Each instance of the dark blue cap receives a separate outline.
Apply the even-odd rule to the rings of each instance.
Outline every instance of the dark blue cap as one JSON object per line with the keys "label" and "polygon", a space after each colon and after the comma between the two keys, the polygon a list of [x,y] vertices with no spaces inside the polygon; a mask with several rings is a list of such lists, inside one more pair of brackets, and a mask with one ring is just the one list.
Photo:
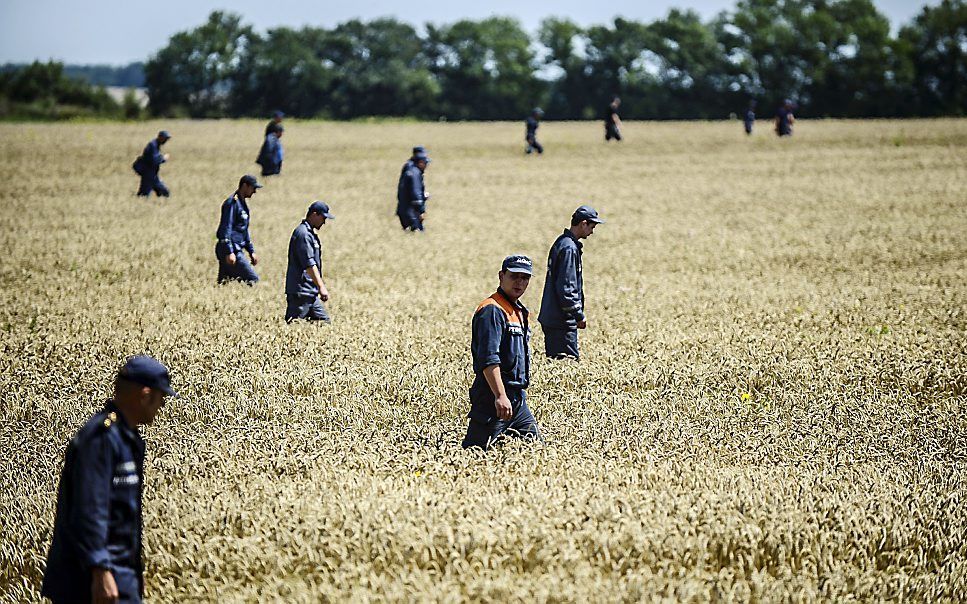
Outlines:
{"label": "dark blue cap", "polygon": [[178,397],[177,393],[171,388],[169,372],[165,366],[152,357],[144,355],[136,355],[128,358],[119,371],[118,376],[126,380],[160,391],[169,396]]}
{"label": "dark blue cap", "polygon": [[605,221],[599,217],[598,212],[592,207],[588,205],[582,205],[576,209],[572,216],[572,223],[586,220],[595,223],[604,223]]}
{"label": "dark blue cap", "polygon": [[246,184],[250,185],[258,189],[264,186],[258,182],[255,176],[248,174],[240,178],[239,185]]}
{"label": "dark blue cap", "polygon": [[424,152],[420,152],[414,154],[412,158],[413,161],[425,161],[429,164],[431,161],[430,157]]}
{"label": "dark blue cap", "polygon": [[276,111],[273,113],[273,117],[281,119],[282,118],[285,116],[284,112],[280,111]]}
{"label": "dark blue cap", "polygon": [[158,133],[157,137],[160,138],[170,139],[171,138],[171,134],[166,130],[162,130]]}
{"label": "dark blue cap", "polygon": [[544,113],[544,111],[539,107],[535,107],[532,111],[533,114],[542,116]]}
{"label": "dark blue cap", "polygon": [[333,219],[336,217],[332,214],[331,214],[329,205],[322,201],[318,200],[311,203],[308,209],[307,215],[313,213],[319,214],[323,216],[328,219]]}
{"label": "dark blue cap", "polygon": [[506,257],[503,261],[501,269],[503,271],[508,271],[518,273],[524,273],[529,275],[533,275],[533,262],[528,256],[520,254],[514,254]]}
{"label": "dark blue cap", "polygon": [[421,145],[417,145],[419,146],[414,146],[412,150],[412,154],[414,157],[420,154],[425,154],[426,152],[425,147]]}

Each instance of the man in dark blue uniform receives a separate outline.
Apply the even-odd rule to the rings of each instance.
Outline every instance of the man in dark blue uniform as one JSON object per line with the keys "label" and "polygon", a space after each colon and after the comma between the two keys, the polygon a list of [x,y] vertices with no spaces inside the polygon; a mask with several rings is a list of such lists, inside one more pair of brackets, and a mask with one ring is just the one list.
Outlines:
{"label": "man in dark blue uniform", "polygon": [[606,142],[612,140],[621,141],[622,139],[620,132],[621,122],[618,112],[618,108],[621,102],[619,97],[614,96],[607,109],[605,115],[605,138]]}
{"label": "man in dark blue uniform", "polygon": [[397,204],[397,214],[403,229],[409,231],[424,231],[423,225],[426,211],[426,202],[429,197],[426,191],[424,181],[424,173],[431,160],[425,152],[414,153],[410,161],[404,167],[398,183]]}
{"label": "man in dark blue uniform", "polygon": [[52,542],[47,558],[41,593],[55,603],[119,602],[138,603],[143,596],[142,499],[145,445],[136,427],[151,424],[168,396],[177,396],[171,387],[168,370],[154,358],[136,355],[128,359],[116,377],[113,398],[77,431],[68,444],[58,490]]}
{"label": "man in dark blue uniform", "polygon": [[596,210],[590,206],[582,205],[573,213],[570,228],[557,238],[550,250],[540,312],[538,318],[545,336],[545,353],[550,358],[568,358],[579,359],[577,330],[587,328],[583,284],[582,252],[583,245],[580,240],[591,236],[597,224],[603,223]]}
{"label": "man in dark blue uniform", "polygon": [[747,135],[751,135],[754,127],[756,117],[755,115],[756,101],[751,100],[743,119],[745,131]]}
{"label": "man in dark blue uniform", "polygon": [[289,322],[299,319],[329,323],[331,319],[323,303],[329,300],[329,292],[322,278],[321,243],[315,232],[328,221],[335,218],[327,204],[321,201],[314,201],[309,207],[305,218],[291,235],[288,251],[288,263],[285,282],[287,305],[285,320]]}
{"label": "man in dark blue uniform", "polygon": [[[219,264],[217,282],[221,284],[227,281],[237,280],[253,286],[260,279],[252,266],[259,264],[249,232],[250,211],[246,200],[252,197],[261,186],[253,175],[245,175],[240,179],[237,191],[222,204],[220,221],[216,234],[217,239],[215,254]],[[250,263],[242,251],[247,251],[251,259]]]}
{"label": "man in dark blue uniform", "polygon": [[791,136],[793,132],[793,125],[795,122],[795,118],[793,114],[793,104],[791,100],[786,99],[781,107],[778,109],[775,120],[775,128],[776,134],[780,137],[787,136]]}
{"label": "man in dark blue uniform", "polygon": [[166,153],[161,154],[161,147],[172,137],[168,131],[162,129],[155,138],[148,142],[141,155],[137,158],[132,167],[141,178],[137,195],[147,197],[153,192],[160,197],[168,197],[170,192],[159,176],[160,165],[168,160],[170,155]]}
{"label": "man in dark blue uniform", "polygon": [[284,152],[281,141],[284,130],[283,125],[279,124],[274,130],[266,135],[256,161],[262,167],[261,176],[267,176],[280,174],[284,157]]}
{"label": "man in dark blue uniform", "polygon": [[544,114],[543,110],[538,107],[533,109],[532,113],[526,120],[526,126],[525,141],[526,141],[525,154],[531,154],[534,150],[539,154],[543,153],[543,146],[536,140],[536,134],[540,120]]}
{"label": "man in dark blue uniform", "polygon": [[471,351],[475,378],[470,390],[471,407],[467,432],[462,444],[463,448],[479,447],[486,450],[502,435],[535,439],[541,438],[538,425],[526,402],[526,389],[529,384],[530,360],[530,344],[529,311],[518,301],[526,290],[533,271],[532,261],[525,255],[512,255],[504,259],[499,275],[499,286],[497,291],[478,305],[472,321]]}
{"label": "man in dark blue uniform", "polygon": [[266,136],[277,131],[283,127],[281,123],[284,117],[284,113],[281,111],[274,111],[272,119],[268,123],[265,129],[265,134]]}

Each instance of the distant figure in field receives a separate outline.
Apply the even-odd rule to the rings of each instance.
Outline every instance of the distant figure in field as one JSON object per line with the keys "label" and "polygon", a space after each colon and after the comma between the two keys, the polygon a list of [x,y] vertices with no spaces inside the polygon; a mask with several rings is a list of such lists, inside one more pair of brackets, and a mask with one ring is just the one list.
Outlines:
{"label": "distant figure in field", "polygon": [[[222,204],[220,221],[216,234],[217,239],[215,254],[219,264],[217,283],[221,284],[231,281],[240,281],[249,285],[253,285],[258,282],[259,278],[253,267],[259,263],[249,232],[250,211],[246,200],[252,197],[261,186],[253,175],[245,175],[240,179],[237,191]],[[247,251],[250,257],[250,262],[243,254]]]}
{"label": "distant figure in field", "polygon": [[159,176],[160,165],[169,159],[170,155],[166,153],[162,154],[161,147],[172,137],[168,131],[163,130],[158,133],[157,137],[149,141],[141,154],[135,161],[132,167],[140,177],[140,183],[137,196],[149,197],[152,191],[159,197],[168,197],[170,192]]}
{"label": "distant figure in field", "polygon": [[285,289],[287,304],[285,316],[286,323],[299,320],[319,321],[329,323],[331,319],[323,303],[328,301],[330,296],[327,288],[322,278],[321,243],[315,232],[335,217],[330,211],[329,205],[321,201],[314,201],[309,207],[305,218],[291,234],[288,251],[288,263],[285,281]]}
{"label": "distant figure in field", "polygon": [[781,137],[786,136],[791,136],[793,133],[793,126],[795,122],[795,118],[793,114],[793,102],[787,98],[777,111],[775,119],[775,131],[777,135]]}
{"label": "distant figure in field", "polygon": [[597,225],[605,222],[594,208],[582,204],[572,215],[570,228],[566,229],[554,242],[549,253],[540,313],[538,318],[545,336],[545,352],[547,357],[555,359],[570,358],[579,360],[578,330],[587,328],[587,322],[584,305],[582,252],[583,245],[580,240],[590,237]]}
{"label": "distant figure in field", "polygon": [[605,140],[609,142],[612,138],[620,142],[622,139],[620,132],[621,122],[618,112],[618,108],[621,102],[619,97],[614,96],[606,111],[605,118]]}
{"label": "distant figure in field", "polygon": [[744,121],[744,128],[747,135],[751,135],[754,127],[756,117],[755,114],[756,103],[753,99],[749,104],[748,108],[744,116],[743,123]]}
{"label": "distant figure in field", "polygon": [[531,154],[534,150],[539,154],[543,153],[543,146],[537,141],[536,134],[540,121],[544,114],[543,110],[538,107],[533,109],[532,113],[526,120],[526,126],[525,141],[526,141],[525,154]]}
{"label": "distant figure in field", "polygon": [[151,424],[165,403],[165,396],[178,396],[171,387],[168,369],[149,356],[136,356],[128,359],[116,375],[113,397],[76,432],[68,443],[58,487],[52,540],[46,563],[40,594],[56,603],[77,602],[113,602],[140,603],[144,594],[142,529],[143,525],[142,498],[144,479],[145,444],[138,431],[138,426]]}
{"label": "distant figure in field", "polygon": [[538,425],[526,402],[526,389],[529,384],[530,363],[528,309],[518,301],[526,290],[533,271],[532,261],[525,255],[513,255],[505,258],[498,274],[499,284],[497,291],[478,305],[472,320],[471,352],[475,377],[470,390],[471,406],[467,432],[462,444],[463,448],[477,447],[488,450],[501,435],[534,439],[541,438]]}
{"label": "distant figure in field", "polygon": [[431,160],[424,150],[418,151],[414,148],[414,153],[410,160],[404,166],[399,179],[397,195],[397,208],[396,213],[404,230],[413,232],[424,231],[423,223],[425,218],[426,208],[426,202],[429,198],[424,182],[424,173]]}
{"label": "distant figure in field", "polygon": [[284,127],[279,123],[274,130],[266,135],[256,161],[262,168],[261,175],[267,176],[280,174],[282,166],[284,155],[281,139],[284,132]]}
{"label": "distant figure in field", "polygon": [[285,115],[282,111],[274,111],[272,119],[268,123],[265,129],[265,134],[266,136],[275,132],[279,129],[283,127],[281,123]]}

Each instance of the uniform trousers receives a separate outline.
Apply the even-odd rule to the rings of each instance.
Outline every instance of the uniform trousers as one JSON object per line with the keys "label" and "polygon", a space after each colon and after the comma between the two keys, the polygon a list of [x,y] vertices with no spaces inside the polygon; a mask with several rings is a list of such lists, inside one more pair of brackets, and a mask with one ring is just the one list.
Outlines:
{"label": "uniform trousers", "polygon": [[408,206],[410,207],[398,208],[397,212],[401,225],[404,230],[419,231],[424,231],[424,228],[422,220],[420,216],[419,208],[412,206]]}
{"label": "uniform trousers", "polygon": [[297,320],[320,321],[327,323],[331,323],[331,318],[322,302],[317,295],[309,296],[294,294],[286,294],[287,305],[285,317],[286,322],[291,322]]}
{"label": "uniform trousers", "polygon": [[[468,415],[469,419],[467,432],[462,443],[464,449],[476,447],[486,450],[499,443],[501,437],[514,437],[535,440],[542,439],[537,422],[526,403],[526,392],[522,389],[507,388],[507,395],[510,400],[513,413],[510,420],[502,420],[496,417],[496,409],[494,405],[494,396],[487,387],[487,393],[477,393],[471,388],[472,409]],[[472,401],[477,398],[476,405]]]}
{"label": "uniform trousers", "polygon": [[139,187],[137,195],[147,197],[153,192],[160,197],[169,197],[170,191],[162,181],[157,173],[147,173],[142,175],[141,174]]}
{"label": "uniform trousers", "polygon": [[215,249],[215,253],[219,263],[217,283],[222,284],[229,281],[240,281],[252,286],[259,281],[259,277],[244,251],[240,250],[235,253],[236,260],[234,265],[229,265],[226,258],[229,254],[227,245],[222,242],[218,242]]}
{"label": "uniform trousers", "polygon": [[578,332],[577,328],[573,328],[553,329],[542,326],[545,340],[545,352],[547,357],[556,359],[567,358],[579,359]]}

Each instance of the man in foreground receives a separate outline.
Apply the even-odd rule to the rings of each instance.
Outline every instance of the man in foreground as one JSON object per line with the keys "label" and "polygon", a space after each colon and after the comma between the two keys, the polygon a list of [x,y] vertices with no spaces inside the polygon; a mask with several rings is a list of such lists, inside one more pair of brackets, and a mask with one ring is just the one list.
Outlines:
{"label": "man in foreground", "polygon": [[63,602],[140,602],[143,595],[142,498],[144,471],[145,444],[138,432],[138,426],[151,424],[168,396],[177,396],[171,387],[168,369],[150,356],[136,356],[128,359],[115,378],[114,398],[80,428],[69,442],[58,488],[53,537],[46,564],[41,593],[56,604]]}
{"label": "man in foreground", "polygon": [[583,272],[582,263],[583,245],[580,240],[591,236],[597,224],[603,223],[596,210],[588,205],[582,205],[576,209],[572,216],[570,228],[566,229],[555,241],[550,250],[540,312],[538,318],[545,336],[545,350],[547,357],[556,359],[567,358],[579,359],[577,330],[587,328],[587,322],[584,310]]}
{"label": "man in foreground", "polygon": [[527,405],[525,389],[529,386],[530,354],[529,348],[530,332],[528,321],[529,311],[518,301],[526,290],[533,271],[532,261],[527,256],[513,255],[505,258],[499,273],[499,288],[479,305],[473,317],[471,348],[475,378],[470,390],[471,407],[467,432],[462,444],[463,448],[479,447],[487,451],[502,435],[532,439],[540,439],[538,424]]}
{"label": "man in foreground", "polygon": [[331,319],[323,303],[329,300],[329,292],[322,278],[321,243],[315,232],[328,221],[335,218],[327,204],[321,201],[314,201],[309,207],[305,218],[291,235],[288,252],[288,262],[285,283],[287,305],[285,317],[286,323],[302,319],[330,323]]}
{"label": "man in foreground", "polygon": [[[240,179],[237,191],[222,204],[220,221],[216,234],[217,239],[215,254],[219,264],[217,283],[222,284],[228,281],[240,281],[249,285],[253,285],[258,282],[259,278],[253,267],[259,263],[249,232],[250,214],[247,199],[251,198],[262,185],[251,175],[245,175]],[[246,259],[243,251],[247,251],[251,260]]]}
{"label": "man in foreground", "polygon": [[426,209],[426,200],[430,197],[426,192],[424,181],[424,173],[431,159],[424,151],[414,153],[410,161],[405,164],[398,183],[397,204],[397,209],[396,213],[404,230],[413,232],[425,230],[423,225]]}
{"label": "man in foreground", "polygon": [[140,182],[137,196],[149,197],[153,191],[158,197],[169,197],[170,191],[159,177],[160,165],[169,159],[170,155],[166,153],[161,154],[161,147],[172,137],[168,131],[163,130],[158,133],[157,137],[148,142],[141,155],[137,158],[132,167],[140,177]]}

